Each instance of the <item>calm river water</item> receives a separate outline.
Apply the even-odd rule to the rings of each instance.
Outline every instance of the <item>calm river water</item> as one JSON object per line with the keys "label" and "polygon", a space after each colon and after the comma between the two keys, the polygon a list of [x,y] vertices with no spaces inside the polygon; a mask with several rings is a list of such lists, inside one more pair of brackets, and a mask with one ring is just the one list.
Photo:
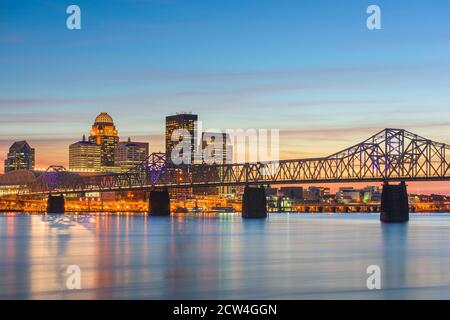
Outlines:
{"label": "calm river water", "polygon": [[[14,214],[0,214],[0,299],[16,298],[21,299],[420,299],[450,299],[450,214],[412,215],[409,224],[382,225],[377,214],[271,214],[268,220],[242,220],[239,214],[211,215],[175,215],[169,218],[140,215],[67,215],[63,216]],[[378,265],[381,270],[381,290],[368,290],[366,284],[367,276],[366,270],[369,265]],[[81,273],[81,290],[68,290],[66,284],[69,276],[66,272],[69,265],[79,266]]]}

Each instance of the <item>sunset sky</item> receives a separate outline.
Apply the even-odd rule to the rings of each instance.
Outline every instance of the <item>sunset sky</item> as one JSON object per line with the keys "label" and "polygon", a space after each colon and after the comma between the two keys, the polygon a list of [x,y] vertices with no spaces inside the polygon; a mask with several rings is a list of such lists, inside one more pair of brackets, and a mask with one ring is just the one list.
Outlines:
{"label": "sunset sky", "polygon": [[[280,128],[281,155],[282,159],[324,156],[359,142],[386,127],[403,128],[437,141],[450,143],[450,2],[446,0],[345,1],[307,0],[229,0],[215,1],[193,0],[121,0],[72,1],[32,0],[28,1],[2,0],[0,4],[0,149],[1,173],[7,149],[13,141],[26,139],[36,150],[37,166],[44,167],[53,164],[68,165],[68,145],[88,133],[95,116],[103,110],[112,116],[123,140],[127,138],[150,142],[150,152],[163,150],[164,116],[183,111],[196,112],[206,128]],[[82,30],[66,29],[66,7],[71,4],[80,5]],[[367,6],[378,4],[382,11],[382,30],[367,30]],[[416,184],[413,191],[450,193],[450,184]]]}

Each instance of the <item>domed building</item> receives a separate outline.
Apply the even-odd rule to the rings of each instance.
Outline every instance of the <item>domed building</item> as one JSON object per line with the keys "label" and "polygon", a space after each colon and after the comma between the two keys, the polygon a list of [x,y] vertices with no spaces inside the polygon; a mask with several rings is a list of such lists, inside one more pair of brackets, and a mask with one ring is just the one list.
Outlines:
{"label": "domed building", "polygon": [[115,163],[115,150],[118,144],[119,140],[118,132],[114,124],[112,117],[106,112],[102,112],[97,116],[93,125],[92,126],[89,138],[89,142],[96,144],[101,146],[101,167],[113,167]]}

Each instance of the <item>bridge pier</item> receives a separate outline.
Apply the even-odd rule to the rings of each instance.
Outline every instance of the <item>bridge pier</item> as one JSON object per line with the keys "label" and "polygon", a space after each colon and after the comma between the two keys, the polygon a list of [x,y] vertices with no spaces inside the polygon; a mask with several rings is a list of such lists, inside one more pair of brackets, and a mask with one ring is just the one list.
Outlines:
{"label": "bridge pier", "polygon": [[63,195],[53,196],[55,195],[49,195],[47,201],[47,213],[52,214],[64,214],[65,212],[65,200]]}
{"label": "bridge pier", "polygon": [[380,220],[383,222],[390,223],[407,222],[409,219],[409,211],[408,198],[406,184],[403,180],[399,185],[391,185],[387,182],[384,183],[382,192],[381,201],[381,207]]}
{"label": "bridge pier", "polygon": [[242,205],[242,218],[267,218],[267,206],[266,195],[265,190],[263,186],[259,187],[260,188],[246,186],[244,190]]}
{"label": "bridge pier", "polygon": [[149,200],[149,215],[154,216],[170,216],[170,198],[169,193],[167,188],[165,188],[161,190],[154,190],[150,191]]}

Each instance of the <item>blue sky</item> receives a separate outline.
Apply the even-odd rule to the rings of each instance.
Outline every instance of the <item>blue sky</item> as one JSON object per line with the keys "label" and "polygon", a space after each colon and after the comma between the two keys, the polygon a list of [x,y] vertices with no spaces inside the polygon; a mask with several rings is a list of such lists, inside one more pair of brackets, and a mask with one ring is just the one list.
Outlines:
{"label": "blue sky", "polygon": [[[438,141],[450,142],[450,2],[445,0],[337,1],[313,0],[251,0],[201,1],[161,0],[29,1],[1,0],[0,8],[0,161],[13,140],[28,139],[37,149],[37,162],[43,166],[56,163],[68,164],[68,144],[79,139],[83,133],[87,133],[97,113],[105,111],[113,116],[121,136],[150,141],[152,151],[162,150],[165,115],[181,111],[197,112],[207,128],[276,128],[281,130],[281,150],[283,158],[322,156],[356,143],[386,127],[401,127]],[[366,27],[366,10],[369,4],[379,4],[382,14],[382,30],[369,31]],[[71,3],[81,7],[82,30],[66,30],[66,9]]]}

